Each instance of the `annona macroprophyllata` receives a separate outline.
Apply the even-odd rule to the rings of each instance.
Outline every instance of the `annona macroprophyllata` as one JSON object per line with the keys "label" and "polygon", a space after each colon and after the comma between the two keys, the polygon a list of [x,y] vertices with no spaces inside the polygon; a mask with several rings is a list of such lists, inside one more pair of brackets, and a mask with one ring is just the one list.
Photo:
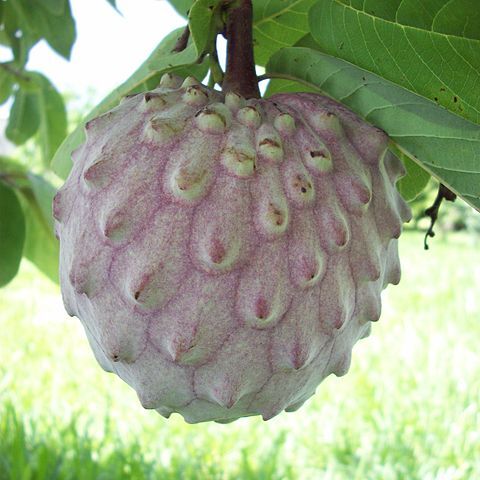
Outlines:
{"label": "annona macroprophyllata", "polygon": [[226,422],[248,415],[262,415],[265,420],[300,407],[328,374],[344,375],[349,367],[353,344],[369,334],[371,322],[380,319],[381,292],[389,283],[398,284],[400,275],[397,240],[411,212],[394,187],[403,170],[401,162],[387,150],[388,137],[330,98],[310,93],[280,94],[267,99],[245,99],[233,93],[224,94],[201,85],[191,77],[183,80],[166,74],[156,90],[128,97],[116,108],[86,123],[87,142],[73,153],[73,170],[54,200],[54,213],[61,250],[60,277],[66,311],[80,318],[99,364],[106,370],[114,372],[135,389],[143,406],[166,416],[178,411],[190,423],[212,420]]}

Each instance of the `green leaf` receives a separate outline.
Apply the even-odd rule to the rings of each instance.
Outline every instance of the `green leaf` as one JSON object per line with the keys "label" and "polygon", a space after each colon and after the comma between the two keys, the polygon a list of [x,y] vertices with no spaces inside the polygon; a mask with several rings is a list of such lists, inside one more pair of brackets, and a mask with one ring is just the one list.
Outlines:
{"label": "green leaf", "polygon": [[292,47],[277,52],[271,59],[267,67],[268,74],[280,76],[292,81],[299,81],[338,100],[372,124],[378,126],[388,133],[398,148],[475,208],[480,211],[480,130],[479,126],[467,121],[429,101],[377,76],[360,69],[344,61],[308,48]]}
{"label": "green leaf", "polygon": [[315,4],[315,0],[295,0],[291,1],[279,0],[255,0],[253,3],[253,34],[255,50],[255,58],[256,64],[264,66],[272,54],[281,48],[292,46],[301,38],[309,32],[308,13],[309,9]]}
{"label": "green leaf", "polygon": [[25,166],[14,159],[6,156],[0,155],[0,175],[9,186],[16,189],[22,188],[28,186],[29,182],[26,180],[27,170]]}
{"label": "green leaf", "polygon": [[56,192],[56,188],[45,178],[40,175],[29,172],[27,176],[30,186],[40,210],[43,219],[48,230],[53,234],[54,226],[54,222],[52,214],[52,206],[53,198]]}
{"label": "green leaf", "polygon": [[279,93],[298,92],[319,93],[319,88],[315,86],[302,83],[293,79],[289,80],[281,79],[274,79],[270,80],[264,96],[267,98]]}
{"label": "green leaf", "polygon": [[71,152],[85,141],[84,128],[85,122],[117,106],[122,98],[126,95],[135,92],[144,91],[143,87],[154,78],[157,82],[161,74],[172,71],[181,76],[192,75],[202,80],[207,70],[205,65],[196,63],[196,48],[191,42],[184,51],[177,53],[172,53],[173,48],[181,35],[184,29],[180,28],[172,32],[163,39],[150,56],[133,74],[133,75],[101,101],[85,118],[85,119],[63,142],[53,158],[52,165],[53,170],[62,178],[66,178],[71,168]]}
{"label": "green leaf", "polygon": [[6,102],[11,95],[14,83],[14,79],[12,75],[11,75],[0,67],[0,105]]}
{"label": "green leaf", "polygon": [[43,27],[39,32],[46,40],[52,49],[68,60],[70,59],[71,53],[76,37],[76,29],[70,6],[69,1],[65,1],[64,12],[60,15],[53,15],[40,8],[35,13],[39,18],[43,14],[44,23]]}
{"label": "green leaf", "polygon": [[55,237],[51,209],[52,201],[56,190],[47,180],[40,176],[29,173],[27,176],[30,183],[30,187],[21,190],[20,199],[25,213],[26,231],[25,243],[23,251],[23,255],[34,264],[47,276],[54,282],[58,282],[58,267],[59,245],[58,241]]}
{"label": "green leaf", "polygon": [[69,2],[69,0],[35,0],[50,13],[54,15],[59,16],[63,14],[67,5]]}
{"label": "green leaf", "polygon": [[[34,26],[29,23],[28,15],[25,11],[21,1],[10,2],[4,4],[3,23],[4,21],[3,41],[6,41],[11,48],[14,56],[15,62],[14,66],[18,69],[22,69],[25,65],[27,61],[30,48],[39,40],[39,36],[35,31]],[[18,32],[22,33],[18,37]]]}
{"label": "green leaf", "polygon": [[402,162],[406,170],[406,175],[399,180],[397,184],[398,189],[404,199],[410,202],[416,199],[417,196],[422,192],[429,182],[431,175],[424,169],[402,152],[395,148],[389,148]]}
{"label": "green leaf", "polygon": [[23,89],[19,89],[15,95],[15,99],[10,112],[9,119],[5,133],[7,138],[14,143],[19,145],[25,142],[37,132],[40,124],[40,114],[37,95],[35,92],[28,92]]}
{"label": "green leaf", "polygon": [[15,277],[21,261],[23,248],[25,237],[25,218],[19,201],[13,190],[0,181],[0,286],[4,286]]}
{"label": "green leaf", "polygon": [[40,73],[30,73],[31,77],[39,87],[37,95],[38,109],[40,113],[40,123],[38,133],[38,142],[40,146],[44,164],[48,166],[58,148],[67,135],[67,117],[66,110],[63,98],[50,81],[50,80]]}
{"label": "green leaf", "polygon": [[310,12],[310,23],[312,35],[324,52],[348,61],[430,100],[475,123],[480,123],[480,12],[478,0],[429,0],[422,2],[415,0],[392,1],[378,0],[323,0],[317,2]]}
{"label": "green leaf", "polygon": [[30,261],[35,264],[38,269],[54,282],[58,284],[58,270],[59,246],[58,241],[52,232],[45,229],[44,223],[39,215],[38,210],[36,210],[26,203],[25,212],[26,234],[24,248],[24,256]]}
{"label": "green leaf", "polygon": [[53,281],[58,281],[58,255],[59,247],[58,242],[54,235],[54,224],[52,214],[52,201],[56,190],[52,183],[45,177],[29,172],[25,166],[10,158],[0,156],[0,175],[16,193],[22,207],[25,220],[25,239],[22,253]]}
{"label": "green leaf", "polygon": [[6,21],[10,22],[9,26],[7,22],[7,27],[12,30],[16,29],[11,33],[15,34],[17,29],[23,33],[21,34],[38,32],[38,27],[39,17],[35,14],[37,9],[32,9],[32,5],[27,2],[27,0],[11,0],[6,3]]}
{"label": "green leaf", "polygon": [[195,0],[168,0],[168,1],[179,14],[185,18],[187,18],[188,14],[189,11],[193,4]]}
{"label": "green leaf", "polygon": [[215,12],[222,0],[197,0],[190,9],[189,16],[189,23],[190,33],[197,51],[197,55],[200,55],[206,51],[209,44],[216,32],[215,29]]}
{"label": "green leaf", "polygon": [[108,4],[109,3],[120,15],[121,13],[116,4],[116,0],[107,0]]}
{"label": "green leaf", "polygon": [[[276,51],[286,46],[292,46],[309,31],[308,12],[316,0],[294,0],[290,1],[280,0],[253,0],[253,35],[255,50],[255,60],[257,65],[265,65],[271,55]],[[202,0],[195,2],[191,0],[169,0],[169,2],[182,16],[187,17],[187,13],[190,9],[190,17],[197,7],[197,3],[210,3]],[[192,35],[195,35],[193,30],[202,31],[208,29],[208,16],[203,12],[204,23],[202,27],[200,17],[197,24],[192,30]],[[205,33],[200,33],[201,38],[205,38]],[[211,3],[220,3],[213,0]],[[203,10],[200,5],[198,10]]]}
{"label": "green leaf", "polygon": [[[58,53],[68,60],[70,58],[71,50],[76,37],[75,24],[71,11],[69,2],[65,0],[63,12],[61,15],[55,15],[39,4],[33,7],[30,0],[16,0],[7,4],[11,9],[12,18],[11,22],[10,35],[12,42],[19,41],[25,43],[24,49],[28,50],[37,41],[41,38],[45,38],[49,45]],[[18,30],[22,33],[21,39],[17,39]]]}

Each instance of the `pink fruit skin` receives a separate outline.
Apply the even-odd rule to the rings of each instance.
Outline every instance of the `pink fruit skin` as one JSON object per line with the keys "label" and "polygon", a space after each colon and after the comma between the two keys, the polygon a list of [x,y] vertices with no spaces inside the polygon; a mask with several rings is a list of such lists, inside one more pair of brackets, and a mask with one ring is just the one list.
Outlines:
{"label": "pink fruit skin", "polygon": [[318,384],[329,374],[343,375],[348,371],[353,343],[369,334],[371,321],[378,321],[381,309],[380,293],[389,283],[398,284],[400,276],[397,242],[404,221],[409,221],[411,212],[394,187],[403,170],[402,163],[387,150],[388,138],[382,131],[367,124],[339,104],[323,96],[301,93],[276,95],[268,99],[245,100],[234,94],[222,95],[195,82],[166,75],[155,91],[126,98],[118,107],[86,124],[87,142],[74,153],[74,169],[54,199],[54,215],[61,248],[60,273],[63,297],[67,312],[80,318],[98,362],[105,370],[115,372],[136,390],[142,405],[166,416],[178,411],[190,423],[212,420],[226,422],[254,414],[268,420],[282,411],[295,411],[314,393]]}

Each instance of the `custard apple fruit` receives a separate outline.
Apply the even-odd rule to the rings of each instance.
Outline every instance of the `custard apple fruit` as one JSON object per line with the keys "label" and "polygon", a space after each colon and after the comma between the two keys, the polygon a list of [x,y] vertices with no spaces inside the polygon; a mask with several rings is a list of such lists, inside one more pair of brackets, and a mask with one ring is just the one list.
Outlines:
{"label": "custard apple fruit", "polygon": [[369,334],[371,322],[380,319],[381,292],[389,283],[398,284],[400,275],[397,240],[411,212],[394,187],[403,170],[401,162],[387,150],[388,137],[330,98],[308,93],[279,94],[267,99],[245,99],[233,93],[224,94],[201,85],[193,78],[182,79],[166,74],[156,90],[128,97],[116,108],[86,123],[87,142],[73,153],[73,170],[54,200],[54,216],[61,249],[60,273],[63,298],[67,312],[80,318],[98,362],[105,370],[114,372],[135,389],[143,406],[166,416],[178,411],[190,423],[214,420],[222,423],[253,414],[269,419],[281,412],[297,410],[330,372],[340,376],[348,371],[353,343]]}

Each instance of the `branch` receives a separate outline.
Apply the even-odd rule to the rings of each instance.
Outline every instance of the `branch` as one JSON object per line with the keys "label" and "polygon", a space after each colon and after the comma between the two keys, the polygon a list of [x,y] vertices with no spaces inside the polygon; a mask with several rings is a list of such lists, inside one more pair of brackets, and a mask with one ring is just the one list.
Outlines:
{"label": "branch", "polygon": [[4,70],[8,73],[16,78],[19,83],[23,82],[27,82],[29,83],[32,81],[30,77],[26,74],[25,73],[14,68],[8,63],[0,63],[0,68]]}
{"label": "branch", "polygon": [[433,228],[437,220],[440,207],[444,199],[453,202],[456,198],[456,194],[454,193],[442,184],[440,184],[436,198],[434,202],[430,207],[425,210],[425,216],[430,217],[431,221],[430,226],[425,235],[424,242],[424,249],[426,250],[430,249],[427,242],[429,237],[433,238],[435,235]]}

